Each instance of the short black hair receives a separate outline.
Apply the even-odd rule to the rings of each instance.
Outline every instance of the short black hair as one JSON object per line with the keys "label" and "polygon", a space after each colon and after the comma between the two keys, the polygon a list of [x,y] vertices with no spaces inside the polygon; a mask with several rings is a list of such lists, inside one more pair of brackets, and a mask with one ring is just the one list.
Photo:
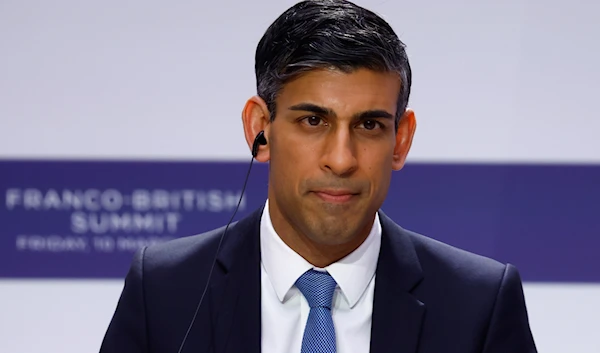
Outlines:
{"label": "short black hair", "polygon": [[303,72],[320,68],[334,68],[348,73],[360,68],[365,68],[380,72],[394,72],[398,74],[401,82],[401,87],[397,103],[396,127],[408,104],[411,86],[411,70],[405,48],[405,44],[401,41],[387,22],[376,14],[351,2],[342,0],[310,0],[297,3],[278,17],[268,28],[258,44],[255,56],[255,71],[257,83],[257,93],[266,103],[270,113],[270,120],[275,119],[276,104],[275,100],[283,85]]}

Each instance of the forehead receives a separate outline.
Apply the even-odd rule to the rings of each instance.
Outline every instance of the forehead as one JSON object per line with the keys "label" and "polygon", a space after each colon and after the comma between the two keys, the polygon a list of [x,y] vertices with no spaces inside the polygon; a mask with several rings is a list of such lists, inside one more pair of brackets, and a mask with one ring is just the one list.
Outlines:
{"label": "forehead", "polygon": [[277,108],[280,112],[291,106],[301,103],[311,103],[330,108],[340,114],[344,115],[344,113],[352,114],[359,110],[381,109],[386,110],[392,114],[396,113],[396,107],[401,85],[399,76],[392,72],[379,72],[366,69],[358,69],[351,72],[345,72],[335,69],[315,69],[302,74],[284,85],[277,98]]}

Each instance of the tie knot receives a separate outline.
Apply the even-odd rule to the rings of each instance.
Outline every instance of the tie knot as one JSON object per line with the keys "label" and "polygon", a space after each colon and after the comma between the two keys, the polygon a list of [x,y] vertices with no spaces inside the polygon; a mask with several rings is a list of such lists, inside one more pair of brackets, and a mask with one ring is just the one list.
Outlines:
{"label": "tie knot", "polygon": [[311,269],[298,278],[295,284],[307,300],[310,308],[321,307],[331,309],[331,305],[334,291],[336,287],[337,283],[329,273],[318,271]]}

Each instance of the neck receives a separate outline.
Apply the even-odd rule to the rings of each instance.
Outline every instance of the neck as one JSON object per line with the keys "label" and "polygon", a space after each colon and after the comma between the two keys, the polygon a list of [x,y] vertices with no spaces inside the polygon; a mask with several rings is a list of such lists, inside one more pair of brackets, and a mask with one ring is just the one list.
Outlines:
{"label": "neck", "polygon": [[294,251],[315,267],[322,268],[326,267],[350,254],[360,246],[365,241],[369,234],[372,227],[373,218],[370,223],[368,222],[347,242],[339,244],[328,244],[316,242],[291,224],[277,207],[273,207],[272,202],[269,200],[269,212],[274,230],[283,242]]}

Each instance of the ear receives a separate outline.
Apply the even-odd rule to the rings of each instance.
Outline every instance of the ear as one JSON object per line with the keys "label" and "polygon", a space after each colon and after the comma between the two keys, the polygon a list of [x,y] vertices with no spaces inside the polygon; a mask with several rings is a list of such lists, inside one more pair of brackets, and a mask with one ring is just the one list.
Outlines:
{"label": "ear", "polygon": [[396,143],[394,149],[392,164],[392,168],[395,170],[399,170],[403,168],[409,151],[411,147],[416,128],[416,119],[413,109],[407,108],[400,120],[396,134]]}
{"label": "ear", "polygon": [[259,132],[264,130],[265,137],[267,140],[267,145],[261,145],[256,156],[256,160],[260,162],[267,162],[270,158],[270,147],[268,143],[269,139],[270,119],[270,115],[266,104],[263,99],[258,96],[252,96],[246,103],[242,112],[242,119],[245,137],[248,145],[251,151],[255,139]]}

